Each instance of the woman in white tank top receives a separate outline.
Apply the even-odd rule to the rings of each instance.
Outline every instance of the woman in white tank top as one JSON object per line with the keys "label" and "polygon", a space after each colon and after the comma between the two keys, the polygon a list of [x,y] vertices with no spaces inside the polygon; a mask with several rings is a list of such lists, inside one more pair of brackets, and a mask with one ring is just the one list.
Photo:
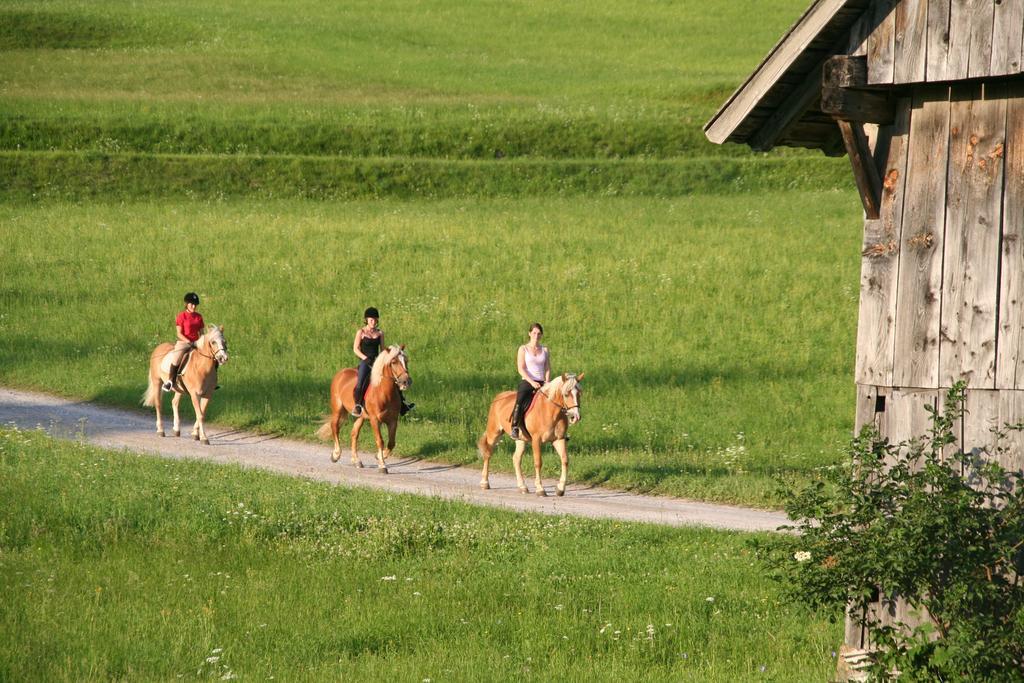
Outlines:
{"label": "woman in white tank top", "polygon": [[523,423],[523,418],[536,390],[550,380],[549,350],[539,343],[543,333],[542,324],[534,322],[529,329],[529,342],[519,347],[517,355],[517,369],[522,380],[519,385],[515,404],[511,418],[512,429],[511,438],[527,440],[531,438]]}

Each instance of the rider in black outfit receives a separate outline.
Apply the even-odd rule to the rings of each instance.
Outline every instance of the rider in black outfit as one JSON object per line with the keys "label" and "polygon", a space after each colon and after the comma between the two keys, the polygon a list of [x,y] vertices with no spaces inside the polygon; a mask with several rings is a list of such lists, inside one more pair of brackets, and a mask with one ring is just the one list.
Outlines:
{"label": "rider in black outfit", "polygon": [[[354,390],[354,408],[351,415],[360,418],[365,410],[364,401],[366,391],[369,385],[373,365],[384,345],[383,338],[383,333],[378,327],[380,315],[376,307],[368,307],[364,313],[365,326],[359,329],[356,334],[353,346],[353,350],[361,360],[357,370],[357,379]],[[415,403],[406,403],[404,396],[399,390],[401,401],[400,415],[404,415],[415,407]]]}

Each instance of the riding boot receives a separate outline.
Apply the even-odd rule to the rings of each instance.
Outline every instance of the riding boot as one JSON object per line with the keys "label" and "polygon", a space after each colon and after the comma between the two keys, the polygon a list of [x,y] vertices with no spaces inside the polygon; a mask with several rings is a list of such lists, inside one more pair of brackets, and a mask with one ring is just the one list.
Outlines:
{"label": "riding boot", "polygon": [[407,402],[403,392],[399,391],[400,401],[400,416],[403,416],[415,408],[416,404],[415,402]]}
{"label": "riding boot", "polygon": [[173,391],[176,382],[179,369],[179,365],[171,365],[168,374],[168,380],[163,384],[162,389],[166,392]]}
{"label": "riding boot", "polygon": [[513,439],[531,440],[531,437],[525,426],[524,422],[523,407],[517,404],[514,408],[512,413],[511,420],[512,429],[510,434]]}

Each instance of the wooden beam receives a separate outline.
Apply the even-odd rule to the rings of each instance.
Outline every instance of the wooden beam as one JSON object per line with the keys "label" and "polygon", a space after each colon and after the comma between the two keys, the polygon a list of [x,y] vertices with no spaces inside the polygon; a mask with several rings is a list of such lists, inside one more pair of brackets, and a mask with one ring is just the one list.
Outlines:
{"label": "wooden beam", "polygon": [[873,220],[879,218],[880,210],[881,182],[878,171],[874,163],[862,125],[858,123],[837,119],[838,124],[851,164],[855,180],[867,218]]}
{"label": "wooden beam", "polygon": [[869,73],[866,56],[837,55],[825,60],[822,71],[821,111],[841,120],[883,124],[890,124],[895,120],[895,104],[890,94],[885,91],[867,89]]}
{"label": "wooden beam", "polygon": [[860,55],[835,55],[825,61],[822,68],[822,83],[824,87],[841,88],[860,88],[868,86],[868,69],[866,56]]}
{"label": "wooden beam", "polygon": [[837,119],[864,123],[891,124],[895,118],[895,108],[893,99],[885,93],[843,88],[826,88],[822,88],[821,103],[821,111],[832,116]]}

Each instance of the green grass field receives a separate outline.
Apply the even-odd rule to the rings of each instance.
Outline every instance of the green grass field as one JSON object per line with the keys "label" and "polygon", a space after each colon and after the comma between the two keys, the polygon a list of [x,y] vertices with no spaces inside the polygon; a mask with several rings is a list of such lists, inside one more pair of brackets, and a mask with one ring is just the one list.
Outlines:
{"label": "green grass field", "polygon": [[669,200],[596,198],[344,203],[274,202],[87,204],[17,204],[0,207],[0,248],[7,264],[0,276],[0,382],[127,406],[136,406],[145,384],[148,353],[158,341],[170,339],[183,290],[198,290],[207,322],[224,324],[232,355],[209,413],[214,422],[308,438],[325,407],[329,379],[338,368],[352,365],[351,340],[365,305],[379,306],[388,341],[408,344],[418,412],[399,429],[398,454],[472,463],[492,395],[515,385],[514,353],[534,318],[545,323],[555,371],[586,371],[583,420],[573,431],[571,474],[575,479],[645,491],[764,505],[774,504],[774,476],[806,473],[838,459],[852,427],[852,355],[857,284],[858,221],[853,193],[792,192]]}
{"label": "green grass field", "polygon": [[552,156],[671,155],[694,152],[719,153],[698,131],[703,122],[805,8],[803,0],[745,0],[733,3],[666,3],[653,0],[625,5],[605,0],[578,5],[555,5],[538,0],[455,2],[439,0],[327,3],[317,0],[204,3],[190,0],[97,3],[62,0],[4,2],[0,17],[2,145],[9,149],[139,149],[170,152],[253,152],[494,157],[488,141],[504,141],[503,153]]}
{"label": "green grass field", "polygon": [[421,498],[354,490],[198,462],[172,462],[50,440],[39,433],[0,429],[0,620],[0,680],[220,680],[552,680],[821,681],[836,668],[832,653],[841,629],[784,602],[754,562],[745,535],[516,514]]}

